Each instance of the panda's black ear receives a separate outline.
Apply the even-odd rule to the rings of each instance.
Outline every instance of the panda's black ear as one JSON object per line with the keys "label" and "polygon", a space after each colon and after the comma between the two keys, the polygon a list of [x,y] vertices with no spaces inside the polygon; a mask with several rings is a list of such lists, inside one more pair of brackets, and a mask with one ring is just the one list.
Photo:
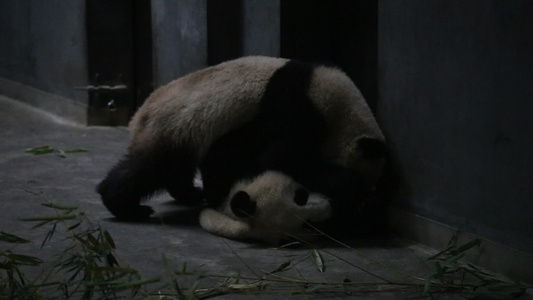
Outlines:
{"label": "panda's black ear", "polygon": [[233,213],[238,217],[242,218],[251,216],[256,210],[257,205],[256,202],[252,201],[248,193],[243,191],[239,191],[234,195],[230,201],[230,206]]}
{"label": "panda's black ear", "polygon": [[309,196],[309,192],[306,190],[302,188],[300,188],[296,190],[294,198],[294,201],[297,205],[302,206],[306,205],[308,201]]}

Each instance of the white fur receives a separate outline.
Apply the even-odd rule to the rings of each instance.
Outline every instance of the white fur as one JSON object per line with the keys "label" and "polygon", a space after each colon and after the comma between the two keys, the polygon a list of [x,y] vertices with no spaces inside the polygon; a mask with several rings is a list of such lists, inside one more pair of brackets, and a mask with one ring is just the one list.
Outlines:
{"label": "white fur", "polygon": [[[269,79],[275,71],[285,64],[287,60],[278,58],[258,57],[247,57],[230,61],[195,72],[175,80],[153,92],[141,107],[132,119],[129,126],[132,134],[131,146],[140,147],[152,143],[154,136],[163,136],[169,141],[182,144],[194,151],[200,160],[213,141],[251,119],[255,114]],[[142,119],[149,120],[143,125]]]}
{"label": "white fur", "polygon": [[359,90],[346,74],[335,68],[320,66],[314,71],[308,96],[323,114],[326,120],[328,134],[323,146],[323,151],[325,160],[347,167],[358,169],[365,177],[370,185],[374,185],[382,175],[385,159],[370,161],[361,159],[362,153],[358,150],[357,141],[362,137],[377,139],[385,143],[385,139],[368,105]]}
{"label": "white fur", "polygon": [[[197,155],[197,160],[201,161],[210,145],[218,138],[248,121],[254,117],[267,84],[273,73],[287,62],[287,59],[256,56],[250,56],[222,63],[190,74],[175,80],[153,92],[133,117],[129,126],[132,137],[130,147],[132,152],[141,151],[143,147],[152,144],[155,137],[162,137],[166,140],[186,147]],[[320,66],[314,70],[308,96],[324,116],[328,127],[327,139],[323,146],[325,160],[344,166],[356,168],[369,178],[370,185],[375,183],[382,173],[384,159],[371,162],[361,160],[356,141],[362,137],[374,138],[383,141],[384,137],[365,100],[358,89],[346,74],[335,68]]]}
{"label": "white fur", "polygon": [[[308,221],[319,222],[328,219],[331,214],[331,207],[328,198],[319,194],[310,194],[307,204],[302,206],[297,205],[294,201],[295,191],[302,187],[289,177],[279,172],[269,171],[251,180],[242,181],[236,184],[220,208],[214,209],[204,209],[200,215],[200,223],[203,228],[211,233],[226,237],[238,239],[255,239],[274,244],[284,237],[304,238],[302,227]],[[256,211],[250,217],[241,218],[234,215],[230,207],[230,199],[239,191],[246,191],[257,204]]]}

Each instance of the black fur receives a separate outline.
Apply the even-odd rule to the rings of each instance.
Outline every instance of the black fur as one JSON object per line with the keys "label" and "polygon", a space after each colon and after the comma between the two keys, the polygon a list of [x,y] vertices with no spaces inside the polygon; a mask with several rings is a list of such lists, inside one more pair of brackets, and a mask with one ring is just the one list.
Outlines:
{"label": "black fur", "polygon": [[305,206],[307,204],[309,197],[309,192],[306,190],[302,188],[298,189],[297,189],[294,196],[294,201],[297,205],[301,206]]}
{"label": "black fur", "polygon": [[313,70],[312,66],[293,61],[289,61],[286,65],[276,71],[267,85],[265,92],[260,104],[258,113],[254,119],[236,130],[227,134],[213,144],[201,165],[202,176],[204,184],[204,194],[209,204],[216,206],[222,202],[236,181],[246,178],[250,179],[267,170],[276,170],[285,171],[290,168],[292,173],[304,173],[310,162],[319,158],[318,147],[324,135],[325,123],[320,114],[306,96]]}
{"label": "black fur", "polygon": [[382,159],[387,155],[387,151],[385,143],[377,139],[371,138],[362,138],[358,140],[358,147],[363,153],[362,158],[367,159]]}
{"label": "black fur", "polygon": [[312,191],[324,194],[332,199],[332,205],[336,222],[340,219],[347,220],[353,219],[354,215],[346,212],[354,209],[368,194],[360,174],[354,170],[326,163],[322,158],[321,149],[326,133],[326,121],[308,97],[308,92],[312,73],[314,69],[313,65],[290,61],[285,65],[276,71],[267,86],[256,117],[244,126],[227,134],[213,144],[201,166],[202,176],[204,184],[204,194],[210,205],[217,206],[223,201],[236,181],[246,178],[252,178],[268,170],[276,170],[288,175]]}
{"label": "black fur", "polygon": [[238,217],[243,218],[251,216],[255,212],[257,207],[257,203],[253,201],[247,193],[243,191],[239,191],[234,195],[230,201],[230,206],[233,213]]}
{"label": "black fur", "polygon": [[[165,188],[171,195],[179,200],[201,201],[202,193],[193,187],[193,178],[199,163],[202,174],[204,187],[203,195],[210,206],[216,206],[221,203],[238,180],[254,177],[268,170],[279,171],[290,176],[313,192],[321,193],[332,199],[334,221],[354,219],[354,210],[366,196],[366,189],[360,175],[354,170],[325,163],[322,158],[321,148],[326,134],[326,121],[308,96],[309,87],[314,66],[295,61],[290,61],[274,73],[267,85],[256,116],[253,120],[224,136],[212,145],[203,161],[199,162],[195,153],[184,148],[173,147],[176,141],[169,141],[162,137],[143,150],[134,149],[115,166],[97,188],[106,207],[119,219],[138,219],[147,218],[153,212],[151,208],[140,204],[142,200]],[[381,149],[379,144],[372,141],[361,141],[362,150],[372,156],[379,156]],[[297,194],[295,200],[302,202]]]}
{"label": "black fur", "polygon": [[199,201],[202,193],[193,186],[193,178],[196,170],[195,155],[181,149],[176,149],[163,142],[156,142],[143,150],[131,151],[111,169],[107,176],[97,187],[97,191],[100,195],[105,206],[118,218],[124,220],[138,220],[148,218],[154,211],[148,206],[139,205],[141,201],[164,189],[168,190],[172,196],[178,199],[188,200],[192,198]]}

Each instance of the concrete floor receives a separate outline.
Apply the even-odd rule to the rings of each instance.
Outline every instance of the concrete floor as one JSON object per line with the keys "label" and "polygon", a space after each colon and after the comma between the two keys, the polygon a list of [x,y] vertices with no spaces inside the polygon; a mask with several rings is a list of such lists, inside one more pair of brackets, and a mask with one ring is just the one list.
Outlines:
{"label": "concrete floor", "polygon": [[[179,206],[166,193],[155,198],[150,201],[157,213],[153,221],[146,223],[118,223],[103,206],[94,188],[125,150],[128,137],[126,129],[81,126],[68,123],[43,112],[7,98],[0,95],[0,194],[2,201],[0,213],[0,230],[16,234],[32,241],[29,245],[20,246],[16,250],[27,254],[50,259],[64,244],[60,235],[54,236],[50,242],[40,250],[40,245],[46,233],[45,229],[30,230],[31,224],[18,220],[27,217],[50,214],[51,210],[40,205],[48,201],[81,206],[93,224],[99,224],[112,235],[117,246],[117,253],[122,265],[137,269],[145,277],[165,275],[163,256],[173,264],[180,266],[187,265],[187,270],[197,270],[205,273],[229,276],[255,276],[278,279],[291,278],[313,282],[342,282],[346,277],[352,282],[381,282],[385,279],[396,283],[413,283],[423,286],[423,280],[434,268],[424,260],[435,251],[397,238],[383,238],[371,240],[352,240],[344,241],[349,247],[335,243],[321,243],[319,250],[324,260],[325,272],[319,272],[310,255],[310,248],[306,246],[286,248],[276,248],[224,239],[205,232],[198,225],[196,210]],[[348,298],[371,299],[402,299],[421,295],[415,290],[376,291],[375,287],[366,292],[352,291],[351,296],[338,287],[335,292],[314,293],[296,296],[300,299],[333,299]],[[277,288],[282,289],[286,284],[271,282],[263,293],[220,296],[225,299],[283,299],[288,297],[292,291],[301,291],[313,285],[289,284],[291,291],[269,293]],[[67,154],[65,159],[54,154],[34,155],[25,153],[25,148],[45,146],[64,150],[78,148],[88,149],[85,153]],[[266,276],[264,271],[272,271],[291,259],[292,264],[289,270]],[[221,279],[205,278],[199,286],[208,286]],[[197,278],[189,276],[181,282],[192,285]],[[380,288],[389,290],[396,287],[388,285]],[[457,297],[452,295],[443,297],[450,300]],[[530,299],[527,295],[520,299]]]}

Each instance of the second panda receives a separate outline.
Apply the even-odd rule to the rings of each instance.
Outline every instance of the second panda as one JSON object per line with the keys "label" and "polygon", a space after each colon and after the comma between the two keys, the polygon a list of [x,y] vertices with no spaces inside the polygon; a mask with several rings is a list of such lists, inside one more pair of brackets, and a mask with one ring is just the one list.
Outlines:
{"label": "second panda", "polygon": [[[280,58],[258,57],[245,57],[201,70],[176,80],[156,90],[138,110],[129,125],[131,139],[127,155],[113,167],[97,189],[105,206],[118,218],[127,219],[146,218],[154,212],[149,206],[140,205],[142,200],[165,188],[176,199],[189,202],[200,202],[204,196],[210,206],[215,207],[224,202],[235,184],[242,180],[254,178],[267,171],[280,172],[312,192],[325,195],[331,202],[334,218],[336,212],[343,214],[373,186],[382,174],[385,152],[384,138],[372,114],[360,92],[346,75],[336,68],[318,66]],[[194,187],[193,178],[197,168],[201,169],[204,187],[203,193]]]}

